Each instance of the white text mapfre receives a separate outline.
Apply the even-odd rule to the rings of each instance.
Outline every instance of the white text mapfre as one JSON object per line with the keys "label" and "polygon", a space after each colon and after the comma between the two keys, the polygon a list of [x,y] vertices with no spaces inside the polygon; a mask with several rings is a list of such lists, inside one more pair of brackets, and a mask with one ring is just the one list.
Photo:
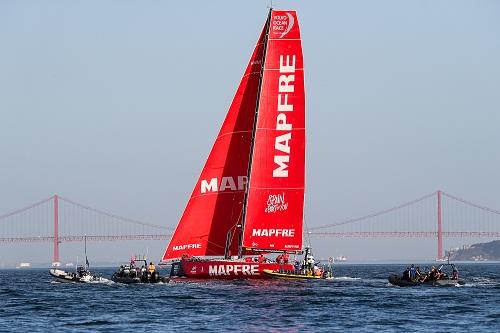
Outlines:
{"label": "white text mapfre", "polygon": [[172,248],[174,251],[190,249],[198,249],[202,248],[202,244],[196,243],[194,243],[192,244],[174,245]]}
{"label": "white text mapfre", "polygon": [[237,275],[235,276],[242,275],[259,275],[258,265],[246,264],[228,264],[224,265],[209,265],[209,276],[222,276]]}
{"label": "white text mapfre", "polygon": [[288,177],[288,166],[290,159],[290,141],[292,137],[292,123],[287,122],[287,113],[293,111],[293,104],[289,103],[289,97],[294,93],[295,71],[296,55],[280,55],[278,89],[277,104],[276,127],[277,133],[275,139],[275,149],[274,162],[277,166],[273,171],[273,177]]}
{"label": "white text mapfre", "polygon": [[247,182],[247,176],[242,176],[234,177],[228,176],[230,177],[223,177],[219,180],[217,177],[212,178],[209,180],[202,179],[200,183],[200,193],[212,192],[231,191],[235,191],[239,190],[240,191],[245,189]]}
{"label": "white text mapfre", "polygon": [[252,229],[252,236],[263,237],[294,237],[295,235],[295,229]]}

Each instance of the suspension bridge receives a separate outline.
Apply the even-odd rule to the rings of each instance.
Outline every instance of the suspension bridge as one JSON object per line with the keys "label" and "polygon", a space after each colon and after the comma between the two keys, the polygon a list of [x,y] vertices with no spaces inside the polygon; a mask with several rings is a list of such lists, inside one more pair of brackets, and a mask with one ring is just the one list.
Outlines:
{"label": "suspension bridge", "polygon": [[[435,238],[437,242],[437,259],[444,258],[443,247],[443,238],[500,238],[500,211],[486,207],[439,190],[419,198],[366,216],[309,228],[304,232],[311,237],[336,238],[354,237],[359,238]],[[0,216],[0,243],[16,243],[49,242],[53,243],[53,262],[59,262],[59,244],[65,242],[79,242],[85,240],[102,242],[115,241],[148,240],[160,240],[167,241],[171,236],[173,228],[135,220],[120,216],[79,203],[58,195],[54,195],[36,203]]]}

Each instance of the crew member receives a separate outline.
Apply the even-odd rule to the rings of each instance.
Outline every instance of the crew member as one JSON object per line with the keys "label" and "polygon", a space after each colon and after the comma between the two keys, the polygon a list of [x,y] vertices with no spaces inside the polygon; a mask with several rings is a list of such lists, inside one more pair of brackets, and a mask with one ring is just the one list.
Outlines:
{"label": "crew member", "polygon": [[288,264],[289,262],[289,254],[285,252],[284,254],[283,252],[283,262],[284,264]]}
{"label": "crew member", "polygon": [[154,264],[151,261],[148,267],[148,271],[151,275],[152,274],[154,273],[156,269]]}
{"label": "crew member", "polygon": [[281,254],[277,256],[276,261],[278,264],[283,264],[283,254]]}
{"label": "crew member", "polygon": [[412,264],[409,271],[410,276],[410,280],[413,281],[415,280],[416,276],[416,269],[414,265],[415,264]]}
{"label": "crew member", "polygon": [[436,277],[435,279],[436,281],[441,279],[445,276],[444,275],[441,270],[442,269],[438,269],[436,273]]}
{"label": "crew member", "polygon": [[305,257],[306,261],[307,268],[305,269],[309,272],[307,273],[312,273],[307,275],[312,275],[315,263],[315,262],[314,258],[312,254],[308,254],[306,258]]}
{"label": "crew member", "polygon": [[300,268],[301,266],[299,261],[297,260],[295,260],[294,264],[295,274],[299,274],[300,272]]}
{"label": "crew member", "polygon": [[410,268],[408,267],[406,267],[405,271],[403,273],[403,280],[409,281],[410,279]]}
{"label": "crew member", "polygon": [[320,268],[316,265],[314,265],[314,276],[320,277],[322,274],[322,272]]}
{"label": "crew member", "polygon": [[436,281],[437,279],[437,271],[435,267],[433,265],[432,268],[428,275],[428,280],[431,281]]}

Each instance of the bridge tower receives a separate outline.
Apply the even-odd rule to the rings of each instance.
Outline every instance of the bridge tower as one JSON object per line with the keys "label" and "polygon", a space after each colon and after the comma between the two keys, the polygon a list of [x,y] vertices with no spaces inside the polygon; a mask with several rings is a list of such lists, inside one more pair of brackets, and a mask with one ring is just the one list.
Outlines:
{"label": "bridge tower", "polygon": [[59,214],[58,196],[56,193],[53,197],[54,218],[54,232],[53,243],[54,241],[53,250],[53,264],[55,263],[59,263],[59,249],[58,228],[58,212]]}
{"label": "bridge tower", "polygon": [[438,190],[437,193],[437,243],[438,241],[437,248],[437,259],[442,259],[444,258],[443,254],[443,250],[442,229],[442,219],[441,194],[442,194],[440,190]]}

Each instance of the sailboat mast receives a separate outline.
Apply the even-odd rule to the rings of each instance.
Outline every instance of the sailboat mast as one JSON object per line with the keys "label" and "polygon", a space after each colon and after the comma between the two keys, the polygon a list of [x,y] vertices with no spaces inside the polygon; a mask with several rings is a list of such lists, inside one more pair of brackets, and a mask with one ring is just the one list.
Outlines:
{"label": "sailboat mast", "polygon": [[89,264],[87,256],[86,235],[84,237],[84,244],[85,260],[85,268],[87,269],[89,268]]}
{"label": "sailboat mast", "polygon": [[243,232],[246,218],[246,214],[248,199],[252,161],[255,141],[255,137],[257,126],[260,96],[261,94],[262,82],[264,74],[265,63],[267,47],[268,42],[270,25],[272,12],[272,6],[269,10],[268,17],[266,23],[263,54],[262,56],[261,67],[259,77],[259,81],[257,91],[257,97],[253,123],[249,158],[247,170],[247,184],[245,188],[244,198],[243,203],[242,218],[240,228],[238,243],[238,258],[242,258],[242,250]]}

